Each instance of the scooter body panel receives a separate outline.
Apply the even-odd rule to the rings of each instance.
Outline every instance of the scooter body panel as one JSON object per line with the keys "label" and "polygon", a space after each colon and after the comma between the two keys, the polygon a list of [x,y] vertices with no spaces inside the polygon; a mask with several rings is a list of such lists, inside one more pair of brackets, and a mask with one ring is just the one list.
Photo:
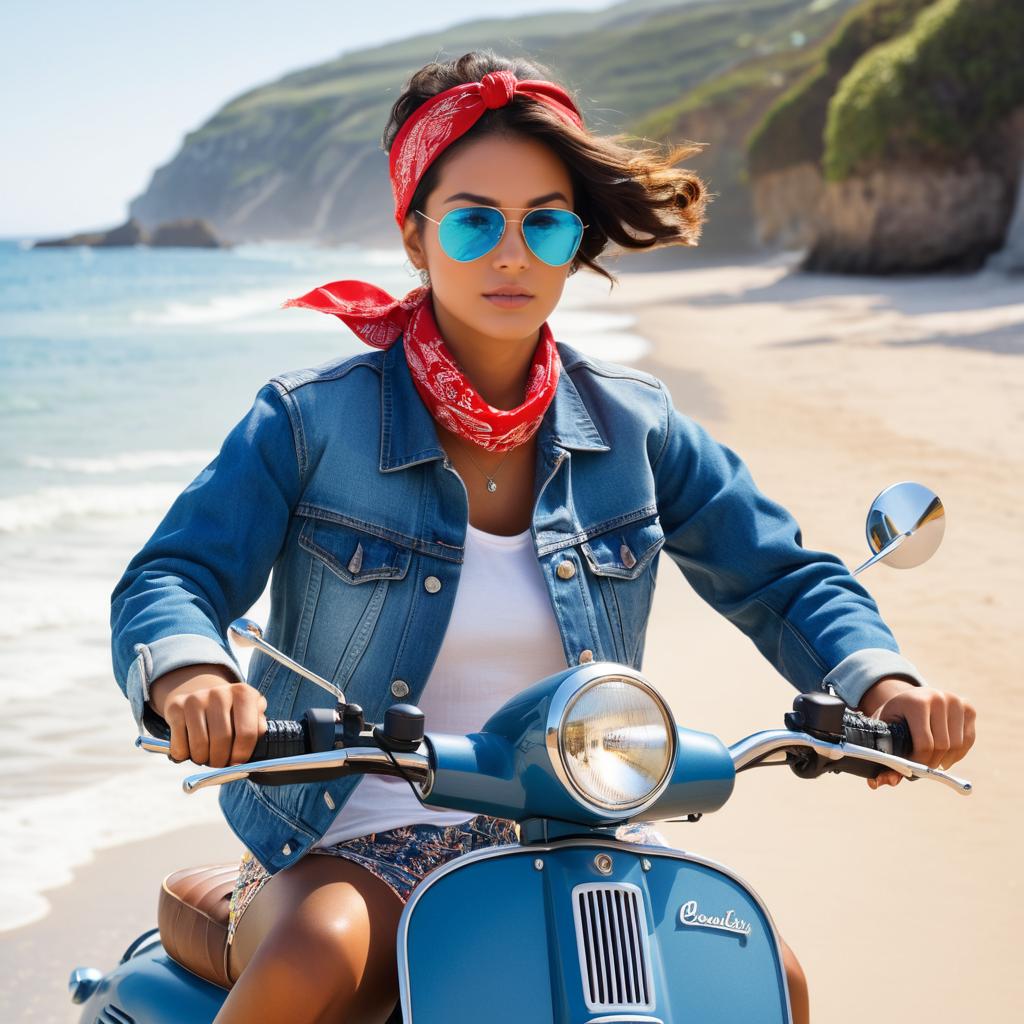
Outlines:
{"label": "scooter body panel", "polygon": [[723,867],[675,850],[612,841],[580,839],[545,846],[501,847],[467,855],[434,872],[417,888],[402,917],[398,939],[400,985],[404,1024],[455,1024],[487,1018],[493,1024],[579,1024],[606,1019],[622,1024],[710,1024],[743,1021],[747,1024],[789,1024],[791,1018],[779,944],[771,919],[755,893]]}
{"label": "scooter body panel", "polygon": [[125,962],[106,974],[95,990],[83,1004],[79,1024],[94,1024],[98,1021],[114,1023],[132,1021],[148,1024],[211,1024],[227,995],[225,990],[200,978],[171,959],[159,941],[145,947]]}

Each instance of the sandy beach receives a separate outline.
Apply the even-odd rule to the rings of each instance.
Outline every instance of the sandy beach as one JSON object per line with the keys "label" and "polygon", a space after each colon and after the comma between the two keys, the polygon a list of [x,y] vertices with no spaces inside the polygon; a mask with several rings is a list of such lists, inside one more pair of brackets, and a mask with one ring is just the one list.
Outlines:
{"label": "sandy beach", "polygon": [[[626,273],[611,297],[596,299],[594,308],[636,316],[635,330],[653,345],[640,365],[667,381],[676,403],[744,457],[760,487],[798,516],[806,546],[835,551],[852,567],[866,558],[863,523],[871,498],[892,482],[914,478],[938,491],[948,515],[944,545],[929,563],[909,573],[876,566],[863,577],[902,646],[932,685],[962,693],[978,707],[979,745],[956,769],[977,787],[969,799],[923,781],[873,793],[862,780],[832,777],[805,783],[784,770],[742,775],[730,804],[698,824],[663,826],[672,843],[727,864],[757,888],[809,976],[813,1018],[823,1024],[852,1024],[868,1013],[881,1020],[1005,1019],[1016,994],[1015,916],[1024,843],[1013,809],[1020,806],[1016,728],[1024,724],[1024,687],[1013,675],[1022,655],[1017,591],[1021,585],[1024,373],[1024,281],[993,275],[876,279],[793,274],[786,259],[741,265]],[[76,963],[109,968],[136,934],[154,925],[159,880],[177,866],[234,860],[240,847],[226,826],[203,826],[106,850],[76,872],[73,884],[46,893],[54,908],[43,920],[0,936],[4,977],[0,992],[0,1020],[38,1024],[76,1020],[64,983]],[[779,726],[793,693],[742,635],[699,600],[665,556],[646,648],[645,673],[670,700],[679,721],[733,741],[752,731]]]}

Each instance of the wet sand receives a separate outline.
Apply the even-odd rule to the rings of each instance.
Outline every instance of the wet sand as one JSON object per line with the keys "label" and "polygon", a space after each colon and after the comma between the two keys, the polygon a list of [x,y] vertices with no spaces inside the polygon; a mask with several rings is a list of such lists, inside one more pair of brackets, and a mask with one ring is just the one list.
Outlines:
{"label": "wet sand", "polygon": [[[945,542],[930,563],[908,573],[877,566],[863,577],[907,655],[934,686],[961,692],[979,709],[979,745],[955,771],[972,779],[977,791],[967,800],[936,784],[918,782],[872,793],[862,780],[831,777],[807,783],[780,769],[744,774],[729,805],[698,824],[663,826],[674,844],[727,864],[757,889],[810,976],[813,1019],[824,1024],[854,1024],[868,1013],[882,1020],[925,1019],[944,1024],[965,1019],[1004,1019],[1015,1002],[1015,916],[1021,902],[1017,866],[1024,861],[1016,751],[1024,707],[1017,667],[1021,661],[1019,592],[1024,531],[1018,508],[1024,489],[1024,281],[984,276],[886,280],[791,275],[783,261],[620,275],[621,284],[601,306],[638,315],[637,328],[655,347],[641,365],[668,382],[675,402],[743,456],[761,489],[790,508],[802,524],[805,545],[834,551],[854,566],[867,556],[862,524],[870,501],[886,484],[915,478],[940,493],[948,515]],[[136,934],[154,925],[159,880],[177,866],[233,860],[240,846],[225,825],[196,827],[103,851],[66,886],[46,893],[54,908],[43,921],[0,935],[4,976],[0,989],[0,1020],[41,1024],[77,1020],[64,986],[73,965],[111,966]],[[669,698],[680,722],[733,739],[779,725],[793,693],[741,634],[696,598],[667,556],[662,559],[644,671]]]}

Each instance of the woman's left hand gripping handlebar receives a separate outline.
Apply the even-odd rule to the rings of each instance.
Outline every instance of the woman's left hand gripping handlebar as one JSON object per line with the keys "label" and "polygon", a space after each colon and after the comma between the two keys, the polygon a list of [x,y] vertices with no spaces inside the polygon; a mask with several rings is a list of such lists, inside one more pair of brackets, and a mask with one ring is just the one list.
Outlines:
{"label": "woman's left hand gripping handlebar", "polygon": [[[865,694],[859,709],[872,717],[888,722],[903,718],[909,726],[913,743],[911,759],[932,768],[948,769],[963,758],[974,744],[976,712],[971,704],[956,694],[910,683],[903,679],[887,678],[875,683]],[[896,771],[887,771],[867,781],[872,790],[884,785],[895,786],[904,778]]]}

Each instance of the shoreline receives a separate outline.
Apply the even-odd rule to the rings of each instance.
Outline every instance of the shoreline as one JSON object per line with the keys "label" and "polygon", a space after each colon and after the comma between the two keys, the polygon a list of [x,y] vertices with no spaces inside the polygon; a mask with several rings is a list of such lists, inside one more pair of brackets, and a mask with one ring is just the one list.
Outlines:
{"label": "shoreline", "polygon": [[216,824],[191,825],[170,833],[101,849],[89,862],[74,867],[72,881],[44,892],[51,911],[36,921],[0,934],[5,969],[0,980],[0,1019],[9,1024],[66,1024],[77,1019],[80,1009],[69,1001],[66,982],[74,966],[94,966],[106,972],[116,964],[127,947],[140,933],[156,926],[156,909],[162,879],[170,872],[186,866],[237,861],[243,847],[224,821]]}

